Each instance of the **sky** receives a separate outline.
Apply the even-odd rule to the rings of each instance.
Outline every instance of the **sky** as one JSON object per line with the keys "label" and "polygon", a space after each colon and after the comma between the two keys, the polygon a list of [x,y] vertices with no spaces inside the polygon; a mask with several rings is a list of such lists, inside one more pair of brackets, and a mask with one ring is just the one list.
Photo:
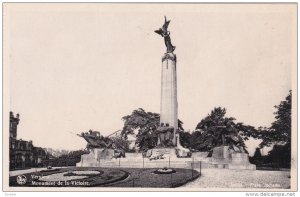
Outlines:
{"label": "sky", "polygon": [[[7,53],[8,82],[4,84],[9,87],[9,102],[10,110],[21,115],[18,130],[18,138],[32,141],[35,146],[74,150],[85,148],[86,142],[74,134],[90,130],[100,131],[104,136],[123,128],[122,117],[131,113],[134,109],[142,108],[148,111],[160,113],[160,101],[161,58],[165,51],[163,38],[153,32],[163,24],[165,15],[171,20],[170,27],[172,44],[176,46],[177,63],[178,109],[179,119],[183,121],[185,130],[193,131],[200,120],[210,113],[214,107],[226,107],[228,116],[235,117],[237,121],[257,127],[262,126],[269,127],[274,120],[274,106],[284,100],[292,86],[292,68],[296,66],[296,6],[292,4],[258,4],[125,4],[30,4],[12,4],[4,6],[4,49]],[[253,140],[246,145],[253,151],[259,142]]]}

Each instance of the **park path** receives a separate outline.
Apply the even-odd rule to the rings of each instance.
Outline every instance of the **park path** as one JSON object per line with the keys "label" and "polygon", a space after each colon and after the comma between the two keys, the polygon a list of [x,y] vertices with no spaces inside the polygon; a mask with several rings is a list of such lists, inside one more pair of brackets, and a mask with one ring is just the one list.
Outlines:
{"label": "park path", "polygon": [[[20,170],[9,171],[9,176],[15,176],[28,173],[42,171],[40,170],[45,170],[48,168],[32,168],[28,169]],[[64,168],[62,167],[53,167],[53,169],[58,168]]]}
{"label": "park path", "polygon": [[197,188],[201,189],[208,188],[251,188],[263,188],[276,189],[280,188],[282,189],[286,189],[290,188],[290,171],[268,171],[254,170],[256,171],[248,170],[240,170],[218,169],[202,169],[202,176],[195,180],[181,187],[182,188]]}

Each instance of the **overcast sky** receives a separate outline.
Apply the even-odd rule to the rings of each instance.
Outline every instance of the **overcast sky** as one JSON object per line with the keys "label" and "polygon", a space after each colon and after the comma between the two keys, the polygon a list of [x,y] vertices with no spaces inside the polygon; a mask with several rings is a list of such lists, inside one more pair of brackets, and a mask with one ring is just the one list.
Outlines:
{"label": "overcast sky", "polygon": [[[160,101],[161,58],[165,50],[163,38],[153,32],[164,23],[164,14],[171,20],[170,27],[172,43],[176,46],[177,63],[179,118],[183,121],[185,130],[193,130],[199,121],[207,115],[214,107],[221,106],[227,109],[227,115],[235,117],[240,122],[255,126],[269,126],[274,120],[274,106],[284,100],[291,88],[291,67],[295,67],[296,33],[296,5],[274,5],[201,4],[197,5],[187,4],[183,5],[177,4],[168,5],[160,4],[117,5],[99,4],[42,4],[11,5],[5,7],[4,14],[4,33],[7,39],[3,41],[9,52],[10,100],[10,109],[15,113],[20,113],[21,120],[18,129],[18,138],[33,140],[34,146],[69,149],[73,150],[85,147],[87,142],[71,133],[79,133],[91,129],[100,131],[105,136],[123,127],[122,117],[131,113],[134,109],[142,108],[148,111],[160,113]],[[254,148],[258,142],[254,142],[249,148]]]}

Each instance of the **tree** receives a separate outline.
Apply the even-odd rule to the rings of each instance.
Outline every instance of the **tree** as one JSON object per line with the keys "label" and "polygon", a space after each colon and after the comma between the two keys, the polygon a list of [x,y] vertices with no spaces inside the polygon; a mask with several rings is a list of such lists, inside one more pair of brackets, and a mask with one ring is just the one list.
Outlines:
{"label": "tree", "polygon": [[179,137],[180,143],[183,147],[187,148],[191,148],[191,146],[192,134],[191,134],[188,132],[182,130],[182,131],[179,132]]}
{"label": "tree", "polygon": [[253,156],[251,157],[249,157],[250,162],[258,166],[261,166],[264,160],[264,158],[261,154],[261,150],[258,146],[255,151]]}
{"label": "tree", "polygon": [[291,166],[291,148],[290,143],[288,143],[284,145],[277,145],[275,144],[272,150],[268,153],[267,157],[269,157],[269,161],[270,159],[272,163],[276,165],[273,167],[284,168],[290,168]]}
{"label": "tree", "polygon": [[256,148],[256,149],[254,153],[253,158],[257,158],[258,159],[262,157],[261,153],[260,148]]}
{"label": "tree", "polygon": [[[136,139],[136,143],[140,150],[147,150],[155,147],[157,142],[157,137],[155,132],[157,128],[159,125],[160,120],[160,116],[158,113],[148,112],[141,108],[135,110],[129,115],[123,117],[122,120],[124,121],[124,125],[122,131],[122,135],[126,140],[128,135],[133,134],[136,129],[138,130],[137,138]],[[182,121],[178,120],[178,126],[179,130],[183,130],[182,125]]]}
{"label": "tree", "polygon": [[112,148],[119,150],[121,150],[128,151],[129,149],[129,142],[120,136],[115,136],[117,137],[110,137],[110,138],[112,142]]}
{"label": "tree", "polygon": [[291,100],[292,94],[291,90],[290,90],[288,95],[284,101],[281,101],[279,105],[273,106],[278,110],[274,113],[275,117],[275,121],[272,124],[270,128],[260,128],[260,133],[261,131],[263,141],[260,145],[261,147],[268,146],[269,146],[274,143],[277,144],[291,144]]}
{"label": "tree", "polygon": [[206,139],[207,134],[206,136],[203,132],[204,131],[198,130],[197,130],[191,134],[190,146],[191,148],[192,149],[200,151],[208,151],[212,150],[213,146],[211,142],[211,139]]}
{"label": "tree", "polygon": [[76,151],[71,151],[67,153],[63,154],[58,157],[51,160],[46,161],[45,165],[51,165],[56,164],[56,166],[65,166],[67,165],[72,166],[76,166],[76,163],[80,162],[82,154],[86,154],[88,153],[84,150],[74,150]]}
{"label": "tree", "polygon": [[239,151],[246,151],[246,147],[244,141],[249,139],[248,138],[255,132],[255,128],[251,126],[244,125],[243,123],[235,123],[235,118],[231,117],[225,117],[226,113],[226,108],[217,107],[212,110],[210,114],[199,122],[196,127],[196,131],[194,133],[194,142],[191,143],[194,149],[200,150],[204,150],[208,151],[213,149],[215,147],[226,145],[234,149],[239,149]]}
{"label": "tree", "polygon": [[277,109],[274,113],[275,117],[275,121],[271,125],[271,127],[267,128],[259,128],[262,140],[260,147],[269,146],[273,144],[273,148],[267,155],[268,159],[278,167],[290,168],[291,164],[291,119],[292,91],[290,90],[288,95],[283,102],[282,100],[279,105],[273,106]]}

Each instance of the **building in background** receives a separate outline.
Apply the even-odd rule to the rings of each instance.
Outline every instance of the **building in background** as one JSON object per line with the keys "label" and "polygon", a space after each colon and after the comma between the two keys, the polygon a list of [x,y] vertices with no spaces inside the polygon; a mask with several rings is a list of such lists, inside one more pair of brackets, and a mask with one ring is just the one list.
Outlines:
{"label": "building in background", "polygon": [[42,166],[43,159],[44,160],[45,160],[49,158],[49,154],[42,148],[38,147],[34,147],[32,141],[26,141],[21,139],[17,140],[17,127],[20,121],[20,117],[17,113],[15,117],[13,113],[14,112],[10,112],[9,139],[9,168],[10,170],[19,169],[23,169],[33,167],[38,167]]}

